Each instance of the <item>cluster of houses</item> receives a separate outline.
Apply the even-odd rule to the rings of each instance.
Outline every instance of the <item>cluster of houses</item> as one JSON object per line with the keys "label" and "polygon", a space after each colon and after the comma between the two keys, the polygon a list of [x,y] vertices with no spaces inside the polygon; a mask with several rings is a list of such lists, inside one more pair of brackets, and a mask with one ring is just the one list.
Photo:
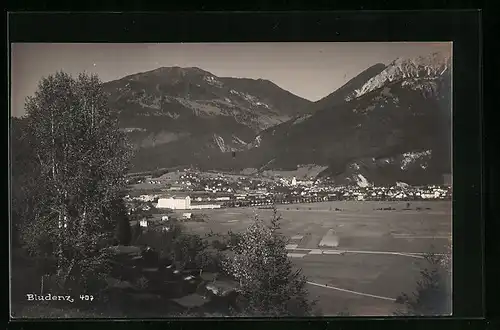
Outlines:
{"label": "cluster of houses", "polygon": [[[375,200],[387,201],[392,200],[446,200],[451,199],[451,184],[415,187],[399,182],[393,186],[353,185],[338,186],[331,183],[327,180],[315,179],[280,178],[276,180],[267,180],[249,177],[231,178],[222,174],[212,175],[196,172],[187,172],[178,176],[177,180],[171,184],[159,194],[144,194],[131,199],[135,199],[150,205],[160,210],[187,210],[218,209],[224,207],[233,207],[256,206],[275,204],[303,203],[342,200],[364,201]],[[156,179],[150,179],[151,183],[160,181]]]}
{"label": "cluster of houses", "polygon": [[178,193],[165,197],[157,195],[142,195],[136,198],[144,202],[151,202],[157,209],[184,210],[218,209],[224,207],[258,206],[276,204],[304,203],[343,200],[365,201],[374,200],[386,201],[391,200],[446,200],[451,198],[451,188],[439,186],[413,187],[400,185],[392,187],[357,187],[353,186],[335,187],[302,187],[285,191],[278,191],[274,189],[260,189],[229,194],[218,194],[199,192],[188,192]]}
{"label": "cluster of houses", "polygon": [[338,196],[344,199],[365,200],[446,200],[451,198],[451,187],[435,186],[434,185],[421,187],[414,187],[399,185],[391,187],[368,187],[364,188],[354,187],[339,187],[335,189]]}

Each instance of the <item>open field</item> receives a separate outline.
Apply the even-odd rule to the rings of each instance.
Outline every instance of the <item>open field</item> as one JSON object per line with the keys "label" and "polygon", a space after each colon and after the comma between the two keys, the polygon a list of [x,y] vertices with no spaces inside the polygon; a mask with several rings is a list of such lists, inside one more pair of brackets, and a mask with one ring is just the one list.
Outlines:
{"label": "open field", "polygon": [[[424,253],[432,251],[442,253],[451,236],[451,202],[410,202],[410,210],[405,210],[407,202],[328,202],[320,203],[285,205],[277,206],[283,218],[281,231],[290,239],[288,248],[295,265],[303,269],[310,282],[311,298],[319,300],[320,307],[326,315],[336,314],[347,308],[352,315],[388,315],[395,311],[396,305],[392,300],[403,291],[408,292],[414,290],[417,277],[422,266],[421,256],[413,253]],[[207,214],[210,219],[205,223],[186,223],[187,227],[196,233],[242,231],[252,223],[255,212],[264,219],[272,217],[272,211],[247,208],[192,211]],[[331,240],[333,235],[338,247],[318,246],[322,239]],[[373,209],[391,207],[396,209],[389,211],[377,211]],[[336,207],[342,211],[334,211]]]}

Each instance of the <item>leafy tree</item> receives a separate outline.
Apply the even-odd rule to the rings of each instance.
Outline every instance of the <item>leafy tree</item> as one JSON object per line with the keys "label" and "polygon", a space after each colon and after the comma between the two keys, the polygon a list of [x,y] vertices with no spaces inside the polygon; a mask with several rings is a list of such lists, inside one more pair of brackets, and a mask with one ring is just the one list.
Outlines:
{"label": "leafy tree", "polygon": [[136,245],[142,233],[142,229],[139,222],[137,221],[136,223],[131,230],[132,230],[131,239],[131,243]]}
{"label": "leafy tree", "polygon": [[26,219],[30,219],[34,216],[35,208],[33,207],[38,199],[38,196],[42,196],[46,187],[37,180],[40,169],[37,163],[32,149],[29,143],[26,131],[26,118],[11,118],[10,133],[11,179],[10,185],[11,209],[11,230],[13,247],[18,247],[22,244],[21,237],[21,230]]}
{"label": "leafy tree", "polygon": [[279,225],[281,218],[274,208],[274,213],[269,225],[265,223],[256,216],[254,222],[241,236],[232,256],[225,260],[224,264],[226,272],[239,282],[239,290],[241,298],[241,307],[245,315],[264,316],[302,316],[311,314],[314,303],[307,300],[306,278],[302,274],[301,270],[293,270],[292,264],[287,256],[286,245],[287,241],[283,235],[279,233]]}
{"label": "leafy tree", "polygon": [[68,289],[72,287],[90,287],[98,274],[105,274],[110,256],[107,247],[114,236],[116,224],[109,209],[125,186],[125,175],[131,150],[127,144],[124,135],[118,129],[117,122],[107,106],[107,98],[102,89],[102,85],[97,76],[81,74],[75,79],[66,73],[59,72],[41,80],[34,97],[28,99],[26,105],[26,138],[36,160],[39,172],[35,181],[43,188],[43,192],[34,203],[33,217],[23,226],[23,239],[32,254],[37,255],[45,253],[55,255],[57,262],[57,269],[56,273],[62,287]]}
{"label": "leafy tree", "polygon": [[396,303],[404,305],[404,308],[397,311],[396,315],[426,316],[437,315],[446,315],[451,313],[451,287],[450,283],[451,277],[451,246],[446,254],[440,255],[433,253],[429,253],[424,257],[427,265],[420,273],[420,278],[417,282],[416,290],[410,294],[403,293],[396,298]]}
{"label": "leafy tree", "polygon": [[107,210],[109,216],[113,218],[116,225],[115,238],[118,244],[123,245],[130,245],[132,238],[132,232],[130,226],[130,222],[126,212],[126,208],[124,202],[122,198],[118,198],[110,203],[109,210]]}
{"label": "leafy tree", "polygon": [[181,269],[187,266],[194,267],[198,267],[202,264],[204,259],[199,255],[206,249],[207,245],[206,243],[199,235],[193,234],[184,233],[180,235],[173,240],[172,253],[172,257],[174,261],[178,263]]}
{"label": "leafy tree", "polygon": [[[161,224],[151,224],[143,231],[138,223],[135,225],[134,232],[137,237],[134,242],[134,244],[141,245],[147,245],[159,252],[161,257],[173,257],[176,242],[179,241],[181,236],[185,235],[184,228],[181,223],[174,219],[171,219],[167,225]],[[178,256],[182,259],[182,254]]]}

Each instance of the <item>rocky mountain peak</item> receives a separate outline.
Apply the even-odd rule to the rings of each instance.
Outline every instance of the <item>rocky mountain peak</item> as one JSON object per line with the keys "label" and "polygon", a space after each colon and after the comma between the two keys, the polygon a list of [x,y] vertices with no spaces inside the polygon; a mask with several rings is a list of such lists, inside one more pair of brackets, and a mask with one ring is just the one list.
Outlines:
{"label": "rocky mountain peak", "polygon": [[451,66],[451,55],[444,53],[433,53],[427,56],[421,56],[414,58],[399,58],[393,61],[382,71],[377,75],[368,80],[362,87],[354,91],[347,99],[348,100],[354,99],[380,88],[391,82],[400,81],[407,79],[418,78],[432,79],[443,75]]}

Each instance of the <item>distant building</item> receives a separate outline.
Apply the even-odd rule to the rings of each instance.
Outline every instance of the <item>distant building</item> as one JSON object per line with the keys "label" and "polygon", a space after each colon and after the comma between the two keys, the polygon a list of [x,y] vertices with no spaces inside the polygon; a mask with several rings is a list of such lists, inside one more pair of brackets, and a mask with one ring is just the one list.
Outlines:
{"label": "distant building", "polygon": [[296,177],[293,177],[291,183],[292,186],[296,186],[297,184],[297,182]]}
{"label": "distant building", "polygon": [[192,213],[183,213],[182,217],[185,219],[191,219],[192,215]]}
{"label": "distant building", "polygon": [[174,210],[186,210],[191,208],[191,199],[189,196],[183,197],[177,197],[173,196],[175,197],[163,198],[159,198],[158,201],[157,208],[166,208]]}
{"label": "distant building", "polygon": [[140,224],[141,227],[148,227],[148,221],[144,219],[142,220],[141,220],[139,224]]}

